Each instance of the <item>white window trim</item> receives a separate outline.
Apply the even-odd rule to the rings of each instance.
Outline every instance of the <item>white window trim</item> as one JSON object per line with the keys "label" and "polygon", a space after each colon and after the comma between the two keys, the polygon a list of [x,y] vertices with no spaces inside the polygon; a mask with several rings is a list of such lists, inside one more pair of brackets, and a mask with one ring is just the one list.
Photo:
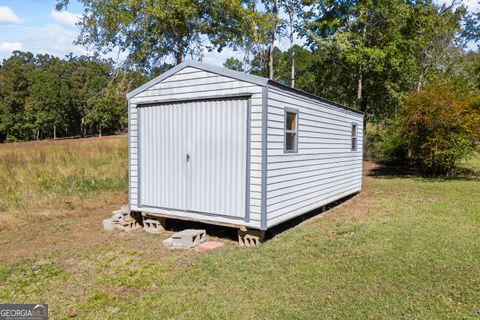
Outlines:
{"label": "white window trim", "polygon": [[[292,108],[288,107],[285,107],[284,110],[284,135],[283,139],[284,147],[284,154],[294,154],[298,153],[298,139],[299,117],[299,110],[297,109]],[[295,130],[288,130],[286,129],[287,123],[287,113],[294,113],[296,118],[295,119]],[[294,133],[295,135],[295,140],[294,142],[295,146],[294,150],[287,150],[287,133]]]}
{"label": "white window trim", "polygon": [[354,152],[358,150],[358,124],[354,122],[355,123],[352,123],[351,131],[353,131],[354,126],[355,128],[355,137],[351,132],[351,151]]}

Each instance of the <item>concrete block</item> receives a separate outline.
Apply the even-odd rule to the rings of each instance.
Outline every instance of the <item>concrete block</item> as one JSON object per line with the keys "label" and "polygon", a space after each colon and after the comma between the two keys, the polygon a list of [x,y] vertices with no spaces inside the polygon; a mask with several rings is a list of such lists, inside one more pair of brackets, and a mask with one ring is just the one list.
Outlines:
{"label": "concrete block", "polygon": [[162,241],[163,245],[166,247],[167,247],[171,248],[173,244],[173,240],[172,237],[170,237]]}
{"label": "concrete block", "polygon": [[120,230],[125,231],[132,231],[141,228],[141,226],[136,220],[132,219],[131,220],[120,222],[122,223],[115,223],[115,227]]}
{"label": "concrete block", "polygon": [[128,214],[130,213],[128,205],[122,205],[120,209],[112,212],[114,213],[112,214]]}
{"label": "concrete block", "polygon": [[102,223],[103,223],[103,227],[105,231],[112,231],[114,227],[114,224],[111,219],[104,219]]}
{"label": "concrete block", "polygon": [[246,246],[248,247],[257,246],[262,242],[263,242],[265,232],[260,230],[252,229],[244,229],[246,230],[239,229],[238,232],[238,242],[239,246]]}
{"label": "concrete block", "polygon": [[157,218],[145,217],[144,215],[143,220],[143,226],[145,231],[151,233],[156,233],[154,234],[162,233],[165,229],[164,230],[165,223],[165,219],[163,218]]}
{"label": "concrete block", "polygon": [[112,217],[111,219],[115,221],[118,221],[123,220],[124,214],[120,212],[121,213],[114,213],[113,212]]}
{"label": "concrete block", "polygon": [[191,229],[187,229],[180,232],[176,233],[172,235],[172,246],[175,248],[191,248],[197,246],[201,243],[205,241],[206,237],[206,231],[204,230]]}

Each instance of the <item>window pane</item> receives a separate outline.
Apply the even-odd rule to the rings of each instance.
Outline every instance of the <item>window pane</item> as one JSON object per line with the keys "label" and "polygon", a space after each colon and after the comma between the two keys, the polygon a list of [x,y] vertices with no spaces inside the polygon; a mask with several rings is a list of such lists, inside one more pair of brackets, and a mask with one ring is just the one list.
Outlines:
{"label": "window pane", "polygon": [[288,112],[286,114],[286,130],[296,131],[296,113]]}
{"label": "window pane", "polygon": [[357,149],[357,138],[352,138],[352,151],[356,151]]}
{"label": "window pane", "polygon": [[286,148],[286,151],[296,151],[296,134],[294,133],[286,133],[286,137],[285,135],[286,140],[285,144]]}
{"label": "window pane", "polygon": [[357,125],[353,124],[352,127],[352,137],[356,137],[357,135]]}

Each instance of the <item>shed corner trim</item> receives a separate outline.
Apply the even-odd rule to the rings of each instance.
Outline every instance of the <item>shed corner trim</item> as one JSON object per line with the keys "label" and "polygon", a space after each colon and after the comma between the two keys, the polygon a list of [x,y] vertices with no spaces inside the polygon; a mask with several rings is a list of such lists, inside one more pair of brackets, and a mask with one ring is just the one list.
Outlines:
{"label": "shed corner trim", "polygon": [[268,147],[268,108],[268,82],[262,89],[262,142],[261,165],[261,230],[267,230],[267,171],[268,157],[267,153]]}

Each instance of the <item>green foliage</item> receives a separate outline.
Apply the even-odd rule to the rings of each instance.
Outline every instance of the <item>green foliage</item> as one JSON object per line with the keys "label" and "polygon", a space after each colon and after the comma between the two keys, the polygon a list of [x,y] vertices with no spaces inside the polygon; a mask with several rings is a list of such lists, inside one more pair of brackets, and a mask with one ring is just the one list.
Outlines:
{"label": "green foliage", "polygon": [[410,94],[405,100],[404,105],[393,120],[367,126],[366,135],[366,146],[367,156],[373,160],[390,163],[412,164],[418,167],[421,173],[430,176],[447,175],[454,174],[461,164],[472,157],[476,152],[480,151],[480,91],[463,91],[446,82],[439,83],[427,85],[421,91]]}
{"label": "green foliage", "polygon": [[4,60],[0,68],[0,142],[5,140],[12,141],[27,139],[30,131],[27,124],[30,123],[26,109],[26,100],[29,94],[29,84],[27,76],[29,72],[33,69],[33,55],[30,53],[25,53],[16,51],[8,60]]}
{"label": "green foliage", "polygon": [[34,55],[30,53],[17,51],[9,58],[4,60],[0,65],[0,142],[7,141],[15,141],[83,135],[105,132],[125,131],[127,118],[125,94],[133,88],[147,80],[141,74],[120,69],[115,69],[111,61],[102,60],[97,57],[77,57],[69,56],[65,59],[61,59],[47,55]]}
{"label": "green foliage", "polygon": [[244,66],[243,62],[242,62],[236,58],[230,57],[231,58],[227,58],[223,65],[224,65],[225,68],[236,71],[244,71]]}
{"label": "green foliage", "polygon": [[402,137],[398,129],[398,120],[395,119],[375,124],[368,124],[365,133],[365,143],[364,147],[365,157],[370,160],[391,164],[402,164],[405,159],[405,150]]}
{"label": "green foliage", "polygon": [[[241,44],[251,19],[241,1],[231,0],[205,0],[201,1],[183,0],[168,0],[154,1],[132,0],[107,1],[102,0],[79,0],[84,8],[84,12],[81,23],[81,34],[77,40],[78,44],[92,46],[97,52],[104,53],[120,50],[128,53],[127,61],[130,65],[143,70],[151,70],[167,59],[172,59],[178,64],[188,55],[199,58],[203,55],[204,48],[210,50],[216,49],[220,51],[225,45]],[[70,0],[58,0],[56,9],[61,10],[68,6]],[[206,39],[210,40],[208,45],[204,44]]]}
{"label": "green foliage", "polygon": [[465,11],[465,7],[442,7],[430,1],[402,1],[392,0],[382,1],[380,6],[376,1],[353,1],[309,0],[310,10],[304,13],[304,28],[300,33],[307,37],[307,42],[314,54],[318,55],[321,68],[318,72],[317,86],[319,87],[319,94],[339,102],[365,111],[368,120],[376,122],[393,116],[404,97],[407,93],[418,88],[432,78],[435,73],[446,71],[454,62],[452,56],[460,51],[456,45],[457,35],[461,30],[461,22]]}
{"label": "green foliage", "polygon": [[[287,51],[281,51],[277,46],[274,50],[274,80],[287,85],[291,85],[291,71],[292,55],[295,55],[295,87],[313,94],[318,94],[319,90],[317,86],[317,78],[321,68],[319,64],[319,57],[315,55],[309,50],[298,45],[295,45]],[[268,73],[267,66],[263,63],[258,55],[251,63],[251,73],[257,75],[267,77]]]}
{"label": "green foliage", "polygon": [[[126,130],[126,112],[125,93],[183,60],[187,55],[200,59],[205,51],[220,50],[227,47],[244,52],[243,59],[229,58],[224,65],[228,68],[268,77],[273,73],[273,79],[287,85],[295,81],[295,87],[365,112],[367,121],[373,123],[387,123],[395,117],[406,96],[428,84],[446,78],[462,92],[469,92],[480,89],[480,61],[478,52],[464,52],[465,41],[478,41],[478,13],[468,12],[463,5],[447,6],[434,1],[407,1],[387,0],[383,1],[285,0],[272,1],[256,0],[180,0],[168,1],[120,0],[116,1],[96,0],[81,0],[84,10],[78,44],[89,45],[98,54],[119,50],[129,53],[124,68],[115,68],[112,61],[91,57],[68,57],[64,60],[45,55],[17,52],[0,66],[0,141],[14,141],[62,136],[98,134]],[[68,5],[70,0],[57,0],[57,10],[64,10]],[[296,33],[306,40],[304,46],[294,45]],[[290,41],[290,48],[285,51],[280,50],[286,38]],[[387,145],[395,144],[395,139],[385,146],[387,155],[394,151]],[[147,76],[130,70],[146,71]]]}
{"label": "green foliage", "polygon": [[464,34],[467,40],[473,41],[473,42],[477,43],[478,48],[480,48],[480,10],[475,13],[474,12],[470,13],[467,14],[465,21],[465,30]]}
{"label": "green foliage", "polygon": [[480,97],[479,93],[468,95],[462,94],[449,84],[427,85],[421,92],[411,94],[406,100],[405,106],[401,111],[399,117],[399,131],[403,138],[408,157],[413,161],[418,164],[423,172],[429,175],[448,174],[453,172],[458,166],[459,162],[468,158],[476,151],[480,151]]}

